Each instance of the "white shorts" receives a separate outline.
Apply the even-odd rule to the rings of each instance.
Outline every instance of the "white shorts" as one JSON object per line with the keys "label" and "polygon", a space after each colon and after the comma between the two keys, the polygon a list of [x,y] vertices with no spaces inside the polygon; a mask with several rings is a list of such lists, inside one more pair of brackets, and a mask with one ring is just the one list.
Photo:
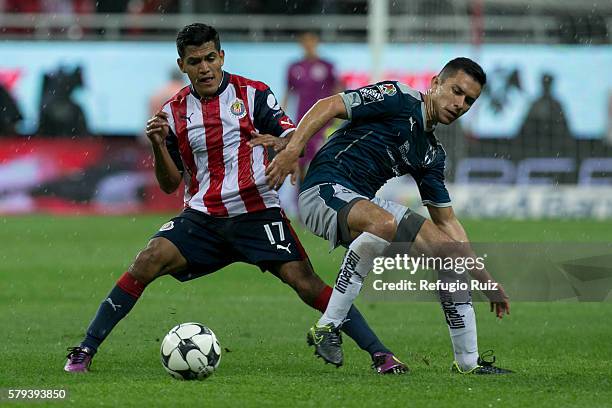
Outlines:
{"label": "white shorts", "polygon": [[338,221],[338,212],[347,205],[357,199],[366,199],[377,205],[392,214],[399,224],[406,212],[410,211],[409,208],[400,204],[377,197],[370,199],[339,184],[331,183],[326,183],[314,186],[302,192],[298,198],[298,206],[301,220],[312,233],[329,241],[332,250],[345,242],[340,242],[339,226]]}

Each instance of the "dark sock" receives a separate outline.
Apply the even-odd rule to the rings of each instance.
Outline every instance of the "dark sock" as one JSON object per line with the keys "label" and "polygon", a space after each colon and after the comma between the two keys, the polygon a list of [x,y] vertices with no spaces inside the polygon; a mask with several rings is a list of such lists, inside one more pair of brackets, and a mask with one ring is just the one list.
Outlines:
{"label": "dark sock", "polygon": [[108,295],[101,304],[94,318],[89,325],[85,339],[82,341],[81,346],[85,346],[96,352],[100,345],[110,333],[119,321],[128,314],[144,290],[145,286],[126,272],[121,277]]}
{"label": "dark sock", "polygon": [[[369,326],[366,321],[357,308],[353,305],[349,310],[346,321],[342,326],[342,330],[350,337],[354,340],[361,349],[366,351],[371,355],[377,352],[382,352],[391,353],[391,351],[384,346]],[[321,292],[314,303],[314,308],[324,313],[333,289],[327,285]]]}

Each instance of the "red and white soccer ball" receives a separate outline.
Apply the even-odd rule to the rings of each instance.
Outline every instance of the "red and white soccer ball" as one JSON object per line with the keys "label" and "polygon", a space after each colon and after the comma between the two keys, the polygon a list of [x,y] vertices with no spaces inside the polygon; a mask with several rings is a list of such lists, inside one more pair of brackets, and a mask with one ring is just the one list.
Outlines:
{"label": "red and white soccer ball", "polygon": [[221,351],[219,343],[215,335],[212,330],[202,324],[190,322],[181,324],[174,327],[170,330],[163,340],[161,346],[161,361],[163,366],[168,373],[177,379],[192,380],[196,379],[201,380],[207,378],[218,368],[221,356]]}

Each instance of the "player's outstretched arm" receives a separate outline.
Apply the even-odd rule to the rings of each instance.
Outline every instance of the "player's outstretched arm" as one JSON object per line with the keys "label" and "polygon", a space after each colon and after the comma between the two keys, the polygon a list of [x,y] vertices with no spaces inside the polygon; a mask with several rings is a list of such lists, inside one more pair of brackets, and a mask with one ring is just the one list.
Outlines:
{"label": "player's outstretched arm", "polygon": [[[461,243],[469,244],[469,240],[463,227],[455,215],[452,207],[441,207],[427,206],[431,219],[438,228],[454,240]],[[490,300],[491,312],[495,312],[496,316],[501,319],[504,314],[510,314],[510,310],[509,299],[501,284],[498,283],[498,291],[493,293],[489,292],[484,292]],[[481,282],[497,282],[484,267],[483,269],[474,269],[469,271],[471,276]],[[476,256],[469,245],[466,245],[470,252],[468,256],[475,258]]]}
{"label": "player's outstretched arm", "polygon": [[303,117],[286,148],[278,154],[266,169],[266,174],[268,178],[268,185],[272,188],[279,189],[287,175],[291,174],[291,183],[295,184],[297,180],[297,172],[299,168],[298,159],[301,153],[310,139],[324,126],[333,118],[347,119],[348,116],[344,102],[340,95],[336,95],[319,100]]}
{"label": "player's outstretched arm", "polygon": [[252,139],[248,143],[249,146],[252,147],[260,145],[268,148],[272,148],[276,154],[277,153],[285,149],[290,141],[294,131],[283,137],[274,136],[269,134],[262,134],[252,131],[251,133]]}
{"label": "player's outstretched arm", "polygon": [[182,179],[179,171],[172,159],[166,145],[165,140],[169,133],[168,115],[164,112],[160,111],[148,120],[145,131],[148,138],[151,143],[155,161],[155,172],[156,178],[161,189],[168,194],[174,192],[178,187]]}

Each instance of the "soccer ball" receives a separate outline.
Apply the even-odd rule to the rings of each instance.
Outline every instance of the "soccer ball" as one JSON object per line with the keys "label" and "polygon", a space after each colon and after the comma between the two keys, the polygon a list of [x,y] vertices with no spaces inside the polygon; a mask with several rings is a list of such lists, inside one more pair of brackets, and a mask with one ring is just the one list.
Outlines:
{"label": "soccer ball", "polygon": [[212,330],[202,324],[190,322],[181,324],[174,327],[170,330],[163,340],[161,346],[161,361],[164,368],[169,374],[178,379],[191,380],[196,379],[200,380],[208,377],[216,370],[219,364],[221,356],[221,351],[219,343],[215,335]]}

